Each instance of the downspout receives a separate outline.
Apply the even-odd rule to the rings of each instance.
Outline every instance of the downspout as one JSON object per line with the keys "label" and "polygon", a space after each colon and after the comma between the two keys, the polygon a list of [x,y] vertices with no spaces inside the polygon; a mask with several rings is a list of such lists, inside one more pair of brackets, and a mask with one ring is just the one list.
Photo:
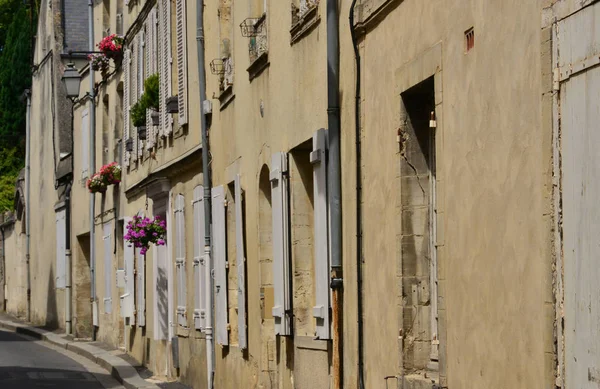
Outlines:
{"label": "downspout", "polygon": [[[65,247],[65,268],[66,272],[65,293],[65,331],[67,335],[72,334],[72,282],[71,255],[71,200],[72,176],[67,184],[65,195]],[[71,158],[73,160],[72,155]]]}
{"label": "downspout", "polygon": [[349,13],[349,23],[356,64],[355,107],[355,126],[356,148],[356,217],[357,239],[357,254],[356,258],[357,274],[357,299],[358,333],[358,363],[359,389],[364,389],[363,329],[362,261],[362,248],[363,244],[362,239],[362,188],[361,155],[362,151],[361,144],[361,122],[360,111],[361,89],[361,69],[360,54],[356,32],[354,28],[355,7],[357,0],[353,0]]}
{"label": "downspout", "polygon": [[[95,196],[92,192],[90,195],[89,213],[90,241],[90,273],[91,293],[90,297],[92,308],[92,340],[96,341],[96,326],[93,319],[97,317],[96,290],[95,267],[96,262],[95,249],[95,224],[94,220],[95,210]],[[90,175],[95,172],[95,107],[94,72],[90,69],[89,73],[90,87],[90,110],[89,114],[90,126],[90,136],[89,153],[90,157],[89,170]],[[93,0],[88,0],[89,14],[89,50],[94,52],[94,21]]]}
{"label": "downspout", "polygon": [[26,90],[27,100],[26,123],[26,160],[25,179],[26,191],[25,212],[26,234],[26,250],[25,254],[26,260],[27,298],[27,321],[31,322],[31,285],[30,262],[30,193],[30,161],[31,115],[31,90]]}
{"label": "downspout", "polygon": [[206,276],[205,283],[208,287],[207,299],[206,324],[205,330],[208,389],[212,389],[215,371],[215,359],[213,333],[213,315],[212,311],[213,303],[213,286],[211,248],[212,243],[211,228],[212,219],[211,194],[211,185],[209,163],[209,151],[208,132],[205,113],[203,109],[206,98],[206,80],[205,57],[204,32],[203,16],[204,8],[203,0],[197,0],[196,3],[197,18],[196,22],[197,28],[197,53],[198,65],[199,95],[202,108],[200,117],[202,137],[202,154],[203,186],[204,188],[203,197],[205,220],[205,239],[204,256],[205,266],[208,266],[209,271],[205,272]]}
{"label": "downspout", "polygon": [[328,116],[329,152],[327,169],[328,177],[328,198],[330,213],[331,285],[332,293],[332,326],[333,332],[332,359],[333,389],[343,388],[342,339],[342,325],[341,327],[343,294],[342,253],[342,225],[341,202],[341,157],[340,150],[341,146],[340,133],[339,74],[340,51],[339,46],[339,29],[338,0],[327,0],[326,8],[327,12],[327,81],[328,103],[327,110]]}
{"label": "downspout", "polygon": [[2,242],[2,283],[0,287],[2,288],[1,295],[2,295],[2,299],[1,303],[2,311],[6,311],[6,297],[5,293],[6,289],[6,267],[5,244],[5,238],[4,223],[0,227]]}

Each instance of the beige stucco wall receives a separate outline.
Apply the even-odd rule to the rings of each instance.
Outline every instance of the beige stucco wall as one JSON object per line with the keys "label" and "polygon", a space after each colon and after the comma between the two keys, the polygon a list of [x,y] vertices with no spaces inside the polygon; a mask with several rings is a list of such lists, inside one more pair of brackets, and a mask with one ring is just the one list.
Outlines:
{"label": "beige stucco wall", "polygon": [[6,304],[5,308],[7,313],[20,318],[25,318],[27,311],[27,291],[26,264],[24,252],[25,244],[25,234],[22,221],[17,221],[13,224],[2,229],[4,239],[3,246],[4,250],[5,284],[5,289],[6,293],[4,297]]}
{"label": "beige stucco wall", "polygon": [[[371,25],[361,44],[363,79],[361,116],[363,132],[363,174],[365,337],[366,387],[384,387],[383,376],[399,374],[400,355],[397,340],[400,330],[409,331],[399,320],[398,308],[403,304],[397,294],[400,257],[396,251],[399,214],[391,210],[403,188],[398,184],[398,145],[395,141],[399,124],[400,106],[399,93],[426,77],[427,62],[414,69],[403,65],[426,57],[426,52],[435,45],[441,46],[441,57],[438,64],[442,82],[436,104],[438,147],[438,252],[440,287],[440,308],[445,307],[445,369],[448,387],[549,387],[553,377],[551,356],[544,353],[552,348],[552,319],[544,304],[551,299],[551,256],[549,240],[550,225],[544,215],[549,199],[544,175],[549,167],[550,144],[543,130],[541,111],[540,19],[541,3],[503,2],[485,3],[465,1],[450,5],[443,2],[406,1],[392,6],[381,23]],[[348,113],[353,109],[349,104],[343,107],[344,154],[344,217],[351,215],[355,202],[355,191],[351,176],[354,166],[354,123]],[[346,290],[348,307],[354,306],[354,233],[351,228],[345,232]],[[346,382],[356,382],[356,357],[350,353],[345,360]],[[353,72],[351,67],[342,73],[344,95],[353,95]],[[464,32],[471,27],[475,29],[475,48],[467,55],[464,51]],[[352,60],[347,39],[342,38],[342,64]],[[352,324],[348,324],[350,349],[355,347]],[[364,1],[365,10],[375,10],[379,2]],[[348,313],[346,323],[354,322],[352,313]],[[385,303],[371,304],[373,298]],[[365,11],[363,21],[371,15]]]}

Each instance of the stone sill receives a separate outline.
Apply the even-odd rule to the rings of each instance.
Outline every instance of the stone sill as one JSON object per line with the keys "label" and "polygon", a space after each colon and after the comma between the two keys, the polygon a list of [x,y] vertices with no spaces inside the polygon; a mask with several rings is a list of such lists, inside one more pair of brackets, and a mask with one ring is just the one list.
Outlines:
{"label": "stone sill", "polygon": [[314,6],[304,14],[297,23],[294,24],[290,30],[291,38],[290,44],[292,45],[300,40],[311,31],[318,25],[320,21],[320,17],[318,14],[318,6]]}
{"label": "stone sill", "polygon": [[263,52],[247,69],[248,74],[250,82],[261,74],[265,69],[269,67],[270,63],[268,59],[268,52]]}
{"label": "stone sill", "polygon": [[223,111],[230,103],[235,98],[235,94],[233,92],[233,85],[229,85],[226,89],[221,92],[218,98],[220,102],[220,111]]}

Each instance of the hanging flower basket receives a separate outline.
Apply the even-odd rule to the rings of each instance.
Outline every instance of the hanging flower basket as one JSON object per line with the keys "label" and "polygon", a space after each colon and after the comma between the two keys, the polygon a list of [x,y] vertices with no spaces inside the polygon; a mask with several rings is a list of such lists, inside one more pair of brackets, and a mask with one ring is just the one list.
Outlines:
{"label": "hanging flower basket", "polygon": [[121,181],[121,166],[116,162],[112,162],[112,163],[102,166],[99,173],[103,178],[107,185],[118,185]]}
{"label": "hanging flower basket", "polygon": [[97,173],[95,173],[87,182],[87,187],[91,194],[92,193],[104,193],[107,189],[107,183],[106,183],[104,178],[101,174]]}
{"label": "hanging flower basket", "polygon": [[100,71],[104,72],[108,71],[109,65],[109,60],[104,54],[100,54],[96,53],[97,54],[90,54],[88,57],[92,70],[96,71]]}
{"label": "hanging flower basket", "polygon": [[121,36],[114,34],[106,36],[102,39],[98,45],[99,50],[103,52],[103,53],[108,59],[112,59],[116,64],[121,62],[123,54],[123,46],[124,40]]}
{"label": "hanging flower basket", "polygon": [[127,233],[124,237],[128,242],[136,248],[140,248],[140,254],[145,255],[151,244],[155,244],[159,246],[165,245],[166,222],[158,216],[152,219],[147,217],[143,218],[139,216],[134,216],[132,220],[127,225]]}

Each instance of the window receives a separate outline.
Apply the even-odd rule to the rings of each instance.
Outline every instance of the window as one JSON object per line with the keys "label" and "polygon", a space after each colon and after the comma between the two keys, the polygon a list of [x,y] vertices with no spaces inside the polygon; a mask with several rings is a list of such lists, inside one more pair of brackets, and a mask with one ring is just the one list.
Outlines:
{"label": "window", "polygon": [[[404,357],[405,370],[422,370],[437,365],[438,353],[437,266],[436,226],[437,214],[436,201],[435,112],[434,77],[431,77],[402,93],[402,129],[404,142],[401,147],[400,170],[403,189],[401,199],[403,206],[401,211],[402,269],[404,304],[404,321],[417,323],[406,336],[414,338],[410,345],[405,344]],[[414,320],[418,317],[429,317],[429,321]],[[422,197],[405,195],[421,192]]]}
{"label": "window", "polygon": [[172,96],[172,57],[171,34],[171,0],[158,0],[158,68],[160,83],[159,93],[160,105],[160,122],[159,135],[166,137],[172,134],[173,126],[173,120],[171,116],[167,111],[167,99]]}
{"label": "window", "polygon": [[291,23],[291,28],[290,32],[291,36],[291,44],[295,43],[314,29],[315,26],[320,22],[320,18],[318,14],[318,10],[319,0],[293,0],[292,4]]}
{"label": "window", "polygon": [[223,71],[221,75],[220,90],[223,92],[233,85],[234,79],[234,74],[233,61],[231,55],[232,51],[233,31],[233,0],[220,0],[218,11],[219,21],[219,32],[220,50],[219,57],[222,62]]}
{"label": "window", "polygon": [[187,14],[186,9],[186,0],[176,0],[176,36],[177,42],[176,46],[177,50],[177,63],[178,85],[178,121],[179,125],[187,124],[188,120],[188,85],[187,62],[187,27],[186,18]]}
{"label": "window", "polygon": [[247,304],[246,297],[245,236],[243,198],[239,174],[232,185],[218,187],[213,189],[212,195],[213,213],[215,284],[216,294],[215,298],[216,334],[217,343],[223,345],[233,345],[243,349],[247,349],[247,327],[246,314]]}

